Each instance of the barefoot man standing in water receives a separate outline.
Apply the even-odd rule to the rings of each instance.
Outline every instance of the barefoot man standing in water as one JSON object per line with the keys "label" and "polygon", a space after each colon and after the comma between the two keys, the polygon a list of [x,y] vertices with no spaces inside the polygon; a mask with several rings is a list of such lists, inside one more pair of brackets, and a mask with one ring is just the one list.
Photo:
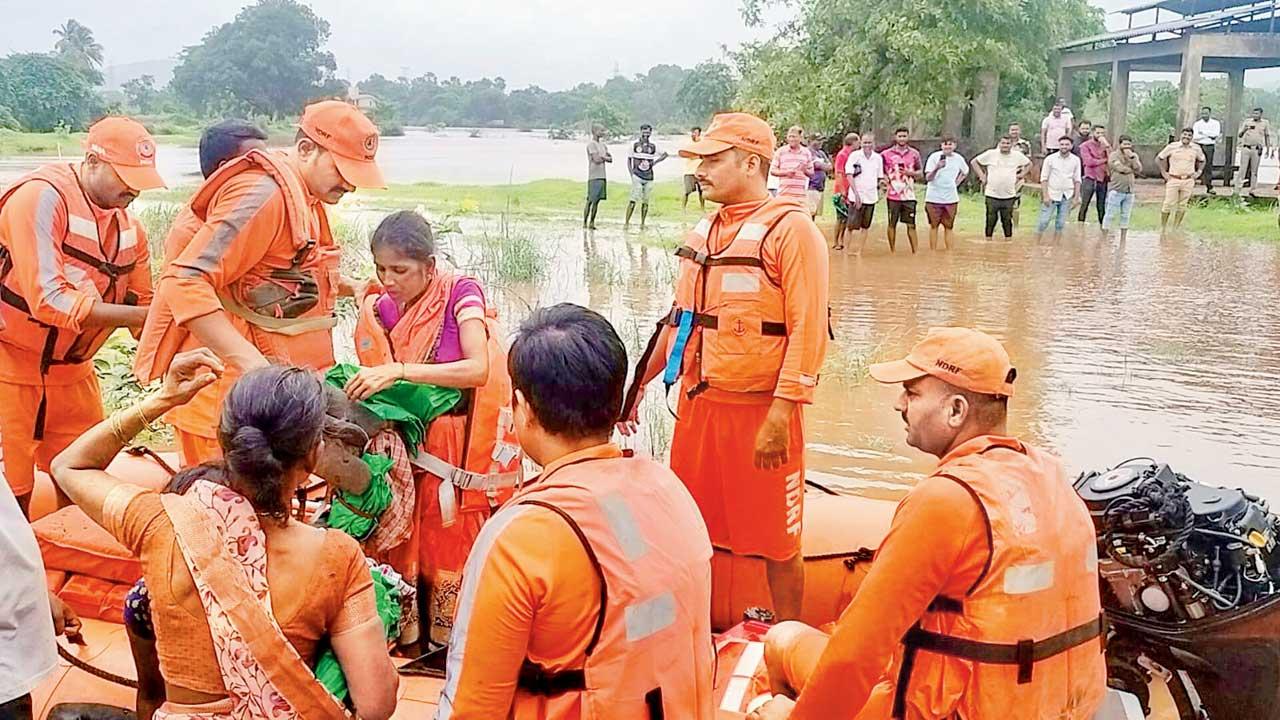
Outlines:
{"label": "barefoot man standing in water", "polygon": [[723,206],[695,227],[676,254],[681,258],[673,311],[663,320],[640,361],[623,410],[623,433],[633,432],[641,388],[661,373],[668,389],[681,379],[670,466],[690,490],[705,519],[713,545],[737,554],[765,558],[775,614],[782,620],[800,615],[804,584],[803,560],[800,550],[804,485],[804,438],[801,406],[812,402],[828,339],[828,257],[824,236],[810,218],[804,196],[770,198],[766,183],[774,148],[773,132],[765,121],[742,112],[717,115],[700,141],[680,151],[683,156],[701,158],[696,177],[708,199]]}

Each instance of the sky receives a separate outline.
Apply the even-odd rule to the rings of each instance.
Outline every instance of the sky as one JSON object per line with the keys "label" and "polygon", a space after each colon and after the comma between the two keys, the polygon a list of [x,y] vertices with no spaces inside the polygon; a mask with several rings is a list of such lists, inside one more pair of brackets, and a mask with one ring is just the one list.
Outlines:
{"label": "sky", "polygon": [[[304,0],[332,26],[329,47],[338,61],[340,78],[356,82],[375,72],[391,77],[432,72],[443,79],[454,75],[464,80],[502,76],[511,89],[535,84],[549,90],[565,89],[582,82],[602,82],[617,72],[631,76],[661,62],[690,66],[705,59],[723,57],[724,48],[769,36],[770,27],[747,28],[740,15],[740,0],[383,0]],[[122,3],[97,0],[0,0],[0,54],[49,50],[55,40],[52,29],[71,17],[89,26],[104,47],[106,66],[162,60],[175,56],[184,46],[196,44],[211,27],[230,21],[249,0],[196,0],[175,11],[173,0],[131,0]],[[1092,0],[1109,14],[1138,0]],[[1274,84],[1275,70],[1249,74],[1249,85]],[[1123,27],[1124,16],[1108,14],[1108,26]],[[1132,79],[1177,79],[1176,75],[1143,74]]]}

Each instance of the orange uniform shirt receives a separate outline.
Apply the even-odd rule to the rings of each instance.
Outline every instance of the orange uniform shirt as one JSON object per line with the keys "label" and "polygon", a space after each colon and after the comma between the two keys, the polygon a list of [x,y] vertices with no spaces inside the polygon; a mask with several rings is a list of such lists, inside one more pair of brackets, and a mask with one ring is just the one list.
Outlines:
{"label": "orange uniform shirt", "polygon": [[[987,525],[982,508],[963,486],[947,478],[932,476],[918,484],[899,505],[889,532],[876,555],[870,571],[850,605],[841,616],[817,667],[804,684],[791,720],[842,720],[857,717],[875,688],[878,695],[888,690],[884,673],[904,634],[923,614],[938,595],[962,599],[980,577],[990,555]],[[891,691],[884,700],[892,701]]]}
{"label": "orange uniform shirt", "polygon": [[[218,293],[256,268],[286,269],[291,267],[296,253],[288,228],[284,192],[265,171],[247,171],[228,180],[214,197],[204,222],[182,250],[166,260],[166,268],[158,283],[154,312],[171,313],[176,323],[181,325],[214,312],[224,312]],[[198,394],[192,402],[171,412],[166,418],[181,430],[215,438],[222,397],[238,375],[229,367],[228,373],[217,383]],[[228,313],[229,321],[270,359],[282,355],[261,340],[267,333],[254,333],[247,322]],[[309,198],[312,211],[309,235],[323,243],[332,241],[321,229],[319,201]],[[332,339],[327,333],[308,333],[315,336],[314,343],[328,345],[318,351],[332,356]],[[182,350],[203,346],[193,334],[183,343]],[[199,222],[185,211],[178,219],[183,225]],[[294,345],[307,341],[305,335],[287,340]],[[177,251],[175,244],[166,242],[166,254]]]}
{"label": "orange uniform shirt", "polygon": [[[791,213],[781,220],[761,243],[761,256],[766,274],[782,287],[784,298],[784,318],[788,334],[785,355],[774,396],[804,404],[812,403],[819,372],[824,360],[828,342],[829,262],[825,238],[806,213]],[[722,208],[708,238],[708,247],[712,254],[723,251],[754,212],[772,199],[726,206]],[[697,382],[697,378],[687,377],[685,382]]]}
{"label": "orange uniform shirt", "polygon": [[[599,579],[582,545],[565,520],[548,509],[531,505],[518,505],[504,509],[484,526],[467,560],[459,599],[446,685],[440,697],[438,716],[456,720],[489,720],[507,717],[512,705],[520,667],[527,657],[552,672],[581,667],[600,610]],[[566,456],[544,468],[544,473],[587,456],[599,456],[599,447]]]}
{"label": "orange uniform shirt", "polygon": [[[6,238],[13,265],[10,278],[38,321],[74,333],[82,332],[81,324],[101,297],[92,289],[82,289],[68,270],[61,247],[68,230],[68,212],[56,190],[45,182],[31,181],[16,189],[0,213],[0,235]],[[25,350],[4,342],[0,332],[0,382],[40,386],[40,353]],[[139,257],[135,268],[123,281],[139,297],[139,305],[148,305],[153,297],[145,230],[135,223]],[[93,372],[92,362],[52,366],[43,382],[49,386],[65,386],[81,381]],[[102,209],[90,204],[101,237],[109,255],[114,252],[115,235],[111,227],[111,218],[122,211]]]}

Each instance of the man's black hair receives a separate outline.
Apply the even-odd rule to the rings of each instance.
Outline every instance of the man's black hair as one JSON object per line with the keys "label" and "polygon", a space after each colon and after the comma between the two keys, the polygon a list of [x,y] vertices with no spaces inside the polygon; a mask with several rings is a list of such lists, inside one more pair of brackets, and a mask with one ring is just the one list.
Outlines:
{"label": "man's black hair", "polygon": [[698,126],[695,126],[691,128],[691,132],[696,131],[701,132],[702,128]]}
{"label": "man's black hair", "polygon": [[541,427],[552,434],[577,439],[610,433],[620,414],[627,375],[627,353],[624,345],[614,328],[602,315],[584,307],[567,302],[536,310],[522,325],[509,351],[508,366],[514,389],[522,393]]}
{"label": "man's black hair", "polygon": [[646,123],[640,126],[640,130],[648,130],[652,131],[653,128],[651,124]]}
{"label": "man's black hair", "polygon": [[269,138],[265,131],[246,120],[234,119],[227,119],[209,127],[203,132],[199,144],[199,161],[202,175],[207,178],[222,164],[240,154],[239,148],[244,141],[253,139],[265,141]]}

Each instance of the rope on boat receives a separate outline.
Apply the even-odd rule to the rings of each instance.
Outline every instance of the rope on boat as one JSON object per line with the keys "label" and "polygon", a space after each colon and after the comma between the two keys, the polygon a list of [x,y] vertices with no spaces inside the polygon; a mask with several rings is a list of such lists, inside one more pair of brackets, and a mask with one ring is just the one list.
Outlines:
{"label": "rope on boat", "polygon": [[95,667],[73,655],[59,642],[57,648],[59,656],[76,668],[93,676],[134,690],[138,690],[138,684],[136,680],[117,675]]}
{"label": "rope on boat", "polygon": [[145,456],[154,461],[172,477],[176,475],[177,471],[164,460],[161,456],[151,449],[145,446],[138,445],[125,448],[124,451],[128,454],[137,457]]}

